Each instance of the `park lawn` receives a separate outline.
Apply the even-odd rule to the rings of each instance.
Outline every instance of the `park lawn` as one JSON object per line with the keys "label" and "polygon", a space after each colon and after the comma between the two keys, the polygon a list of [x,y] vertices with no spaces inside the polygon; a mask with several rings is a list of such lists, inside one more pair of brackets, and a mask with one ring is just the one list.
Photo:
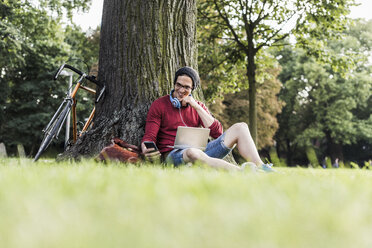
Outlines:
{"label": "park lawn", "polygon": [[88,160],[77,163],[46,161],[33,163],[28,159],[0,159],[0,247],[7,247],[199,247],[297,247],[301,248],[312,247],[372,247],[372,171],[351,169],[319,169],[279,168],[279,173],[274,174],[229,172],[197,167],[177,169],[146,165],[140,166],[113,164],[104,165]]}

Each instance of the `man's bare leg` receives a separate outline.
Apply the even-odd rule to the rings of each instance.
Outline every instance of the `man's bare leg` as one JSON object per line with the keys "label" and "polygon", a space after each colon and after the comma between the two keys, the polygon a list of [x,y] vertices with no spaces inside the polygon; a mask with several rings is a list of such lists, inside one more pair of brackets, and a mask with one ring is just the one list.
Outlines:
{"label": "man's bare leg", "polygon": [[183,154],[183,158],[184,162],[188,163],[189,162],[200,161],[214,168],[217,168],[229,170],[241,170],[241,167],[239,167],[224,160],[210,157],[202,151],[198,149],[193,148],[189,148],[188,150],[187,148]]}
{"label": "man's bare leg", "polygon": [[232,148],[236,143],[239,152],[241,156],[245,159],[254,163],[258,166],[264,164],[260,157],[257,150],[252,138],[247,124],[242,122],[243,123],[237,123],[232,126],[225,132],[225,136],[224,143],[227,147]]}

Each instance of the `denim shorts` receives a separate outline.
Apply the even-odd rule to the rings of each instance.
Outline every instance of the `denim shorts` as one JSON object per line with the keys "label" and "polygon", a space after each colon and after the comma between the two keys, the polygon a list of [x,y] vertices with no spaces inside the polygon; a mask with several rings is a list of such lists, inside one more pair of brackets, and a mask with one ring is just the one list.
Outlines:
{"label": "denim shorts", "polygon": [[[204,152],[210,157],[223,159],[233,148],[232,148],[227,147],[224,143],[225,133],[224,133],[216,139],[208,143]],[[175,149],[170,152],[165,160],[167,164],[172,164],[176,167],[182,164],[184,164],[183,158],[183,154],[186,149]]]}

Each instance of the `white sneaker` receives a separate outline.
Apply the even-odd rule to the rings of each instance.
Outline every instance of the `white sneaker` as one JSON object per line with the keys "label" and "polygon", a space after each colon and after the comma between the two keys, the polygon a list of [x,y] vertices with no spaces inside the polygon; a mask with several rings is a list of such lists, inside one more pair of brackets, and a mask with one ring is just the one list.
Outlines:
{"label": "white sneaker", "polygon": [[273,164],[262,164],[262,165],[258,167],[258,169],[264,172],[269,173],[273,172],[277,172],[276,170],[272,168]]}

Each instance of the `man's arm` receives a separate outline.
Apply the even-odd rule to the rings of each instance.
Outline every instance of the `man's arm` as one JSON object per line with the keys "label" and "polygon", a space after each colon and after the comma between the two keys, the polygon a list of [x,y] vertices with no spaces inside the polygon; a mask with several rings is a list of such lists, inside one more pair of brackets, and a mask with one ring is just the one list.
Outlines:
{"label": "man's arm", "polygon": [[223,128],[220,122],[211,115],[208,110],[203,104],[199,105],[192,96],[188,96],[185,102],[186,102],[196,110],[202,122],[204,127],[208,128],[211,130],[210,135],[211,137],[216,138],[220,136],[223,132]]}
{"label": "man's arm", "polygon": [[157,140],[157,136],[160,128],[161,120],[161,114],[158,109],[156,103],[155,104],[153,103],[150,108],[146,119],[145,133],[142,139],[141,145],[142,153],[147,157],[161,156],[159,151],[153,151],[156,149],[152,148],[148,148],[144,145],[144,141],[153,141],[155,144]]}
{"label": "man's arm", "polygon": [[204,127],[208,128],[214,123],[215,119],[212,115],[207,112],[202,106],[197,103],[195,99],[191,96],[189,96],[184,100],[186,104],[190,104],[190,106],[194,108],[197,112],[203,123]]}

